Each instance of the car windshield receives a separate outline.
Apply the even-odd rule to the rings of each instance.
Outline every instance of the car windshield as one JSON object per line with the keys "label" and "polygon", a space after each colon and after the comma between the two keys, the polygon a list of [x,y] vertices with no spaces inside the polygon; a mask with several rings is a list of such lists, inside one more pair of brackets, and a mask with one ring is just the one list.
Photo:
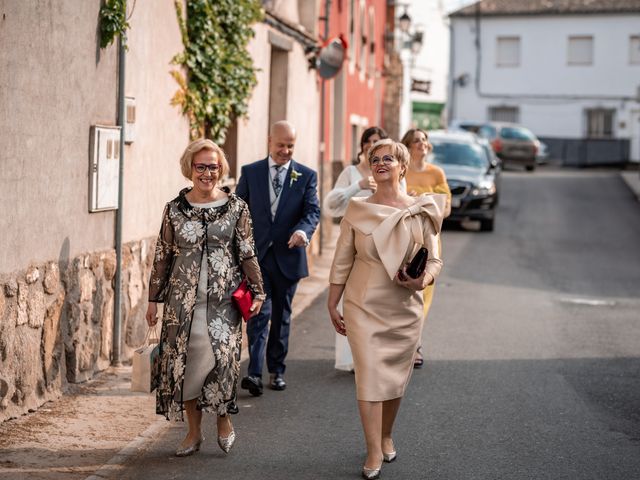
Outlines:
{"label": "car windshield", "polygon": [[434,147],[431,160],[434,164],[447,165],[457,165],[484,169],[488,168],[489,163],[485,153],[480,145],[468,143],[464,143],[441,141],[433,139],[432,143]]}
{"label": "car windshield", "polygon": [[502,138],[506,139],[519,140],[535,140],[535,136],[528,130],[524,128],[518,127],[506,127],[501,130],[500,134]]}
{"label": "car windshield", "polygon": [[477,133],[480,127],[480,126],[476,124],[462,123],[459,126],[460,129],[474,133]]}

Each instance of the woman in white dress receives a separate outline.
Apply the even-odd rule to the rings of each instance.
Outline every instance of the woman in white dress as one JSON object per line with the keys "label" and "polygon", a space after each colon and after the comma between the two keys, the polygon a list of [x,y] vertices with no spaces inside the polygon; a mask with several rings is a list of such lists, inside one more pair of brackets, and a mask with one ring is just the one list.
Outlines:
{"label": "woman in white dress", "polygon": [[[363,133],[360,140],[360,151],[353,165],[349,165],[340,173],[332,190],[327,194],[323,203],[323,212],[334,218],[343,217],[350,199],[356,197],[368,197],[376,191],[376,184],[373,179],[370,166],[367,160],[369,151],[372,145],[379,140],[388,138],[387,134],[381,127],[373,126],[366,129]],[[336,333],[335,342],[335,366],[336,370],[353,371],[353,361],[349,345],[345,336]],[[401,188],[406,192],[406,183],[403,178]],[[343,308],[340,303],[339,309]]]}

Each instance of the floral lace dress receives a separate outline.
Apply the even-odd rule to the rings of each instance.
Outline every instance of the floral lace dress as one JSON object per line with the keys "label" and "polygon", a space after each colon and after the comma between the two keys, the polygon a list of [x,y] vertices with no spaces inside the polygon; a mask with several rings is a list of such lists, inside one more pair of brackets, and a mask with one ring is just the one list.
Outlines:
{"label": "floral lace dress", "polygon": [[[198,409],[220,415],[226,414],[227,405],[235,398],[240,367],[241,337],[241,317],[231,301],[231,295],[245,276],[252,291],[257,298],[265,297],[260,269],[257,260],[250,214],[246,202],[231,193],[227,203],[209,208],[193,207],[184,196],[189,189],[184,189],[177,198],[166,204],[156,248],[149,286],[149,302],[164,303],[160,348],[160,375],[156,398],[156,411],[169,419],[183,420],[183,402],[192,399],[184,395],[185,373],[189,362],[212,362],[196,401]],[[188,357],[190,337],[202,264],[207,265],[206,312],[206,327],[213,355]],[[195,369],[188,370],[202,370],[202,364]]]}

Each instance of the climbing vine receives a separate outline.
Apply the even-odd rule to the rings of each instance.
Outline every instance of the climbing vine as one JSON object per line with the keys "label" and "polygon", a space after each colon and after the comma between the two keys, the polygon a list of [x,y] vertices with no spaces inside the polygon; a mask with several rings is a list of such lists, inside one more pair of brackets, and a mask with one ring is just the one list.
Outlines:
{"label": "climbing vine", "polygon": [[174,0],[185,51],[173,57],[172,64],[184,67],[170,72],[180,87],[170,102],[180,107],[189,120],[191,139],[204,136],[220,143],[224,141],[225,134],[233,119],[246,116],[248,99],[256,82],[255,68],[246,47],[254,35],[252,25],[264,17],[260,0],[186,0],[186,16],[182,0]]}
{"label": "climbing vine", "polygon": [[100,9],[100,47],[105,48],[111,44],[117,35],[124,39],[126,31],[130,26],[127,20],[126,13],[126,0],[106,0]]}

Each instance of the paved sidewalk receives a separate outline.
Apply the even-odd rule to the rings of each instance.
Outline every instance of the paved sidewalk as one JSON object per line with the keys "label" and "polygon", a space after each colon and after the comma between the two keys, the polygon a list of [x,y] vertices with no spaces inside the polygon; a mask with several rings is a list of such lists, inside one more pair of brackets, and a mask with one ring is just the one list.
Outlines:
{"label": "paved sidewalk", "polygon": [[637,165],[634,170],[627,170],[621,172],[621,176],[623,180],[629,187],[634,194],[637,200],[640,201],[640,170]]}
{"label": "paved sidewalk", "polygon": [[[109,368],[88,383],[70,386],[69,391],[57,401],[45,404],[35,412],[0,424],[0,479],[22,480],[33,479],[56,480],[97,479],[117,476],[118,468],[136,454],[150,441],[174,424],[155,414],[155,395],[130,391],[131,367]],[[300,282],[294,301],[293,316],[297,317],[321,294],[325,291],[338,228],[335,227],[323,250],[323,255],[314,257],[311,276]],[[242,358],[247,360],[247,352],[243,350]]]}

